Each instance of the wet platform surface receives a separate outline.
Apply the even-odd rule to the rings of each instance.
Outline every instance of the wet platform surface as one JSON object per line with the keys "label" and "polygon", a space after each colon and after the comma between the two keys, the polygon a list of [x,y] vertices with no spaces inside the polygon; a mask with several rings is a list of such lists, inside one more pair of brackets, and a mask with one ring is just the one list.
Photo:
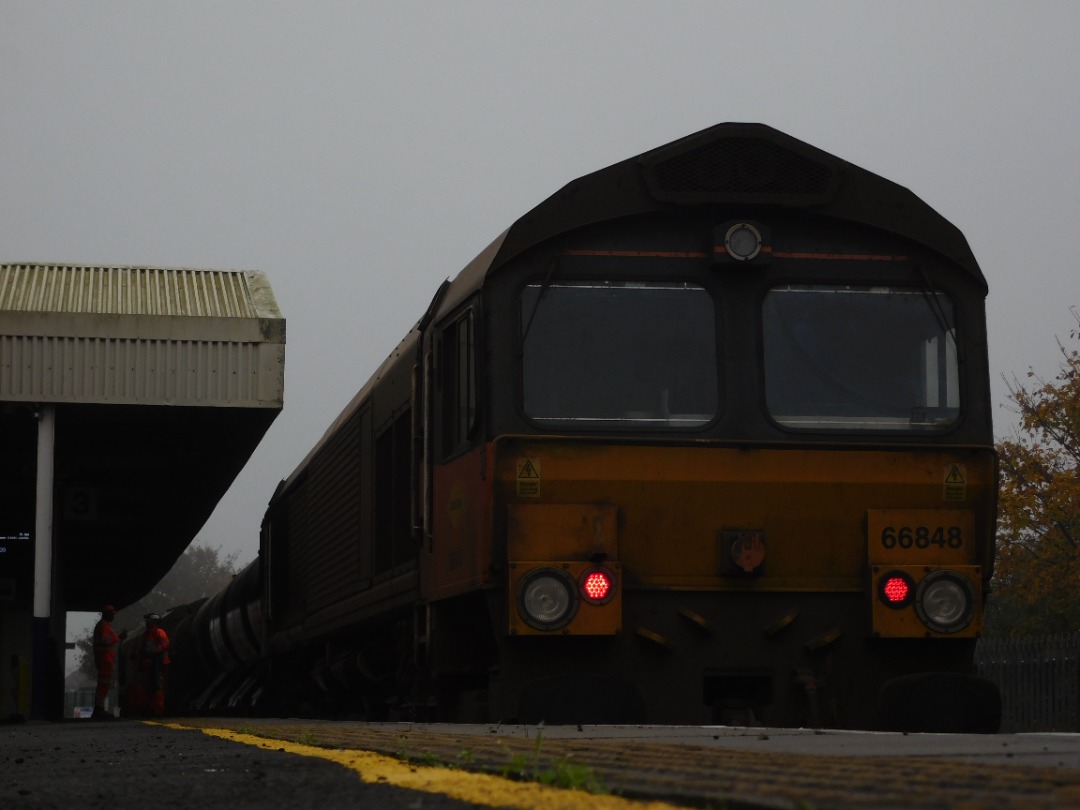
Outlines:
{"label": "wet platform surface", "polygon": [[[447,779],[486,779],[469,773],[495,774],[501,782],[565,775],[635,802],[662,802],[685,807],[806,808],[1080,808],[1080,735],[911,735],[776,729],[665,727],[594,727],[456,726],[300,720],[182,718],[166,726],[127,721],[97,723],[88,721],[0,726],[0,806],[16,808],[76,807],[325,808],[354,806],[444,810],[478,806],[537,807],[616,806],[576,790],[492,799],[491,791],[471,794],[467,788],[444,789]],[[369,763],[350,770],[341,755],[351,752],[376,752],[423,779],[419,790],[367,783],[357,776]]]}
{"label": "wet platform surface", "polygon": [[773,807],[852,808],[1041,808],[1080,807],[1080,735],[916,735],[776,729],[669,727],[600,727],[450,726],[411,724],[374,724],[296,720],[216,720],[184,720],[193,725],[226,726],[280,739],[303,739],[320,746],[372,750],[419,762],[499,773],[516,764],[536,772],[552,772],[566,762],[588,766],[605,789],[627,797],[668,801],[683,806]]}

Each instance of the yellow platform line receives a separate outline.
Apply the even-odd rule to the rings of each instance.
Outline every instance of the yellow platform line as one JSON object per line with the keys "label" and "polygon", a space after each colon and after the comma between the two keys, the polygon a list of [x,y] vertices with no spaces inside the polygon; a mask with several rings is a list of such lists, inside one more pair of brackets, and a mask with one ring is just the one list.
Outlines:
{"label": "yellow platform line", "polygon": [[544,810],[555,808],[590,810],[676,810],[677,806],[657,801],[636,801],[615,796],[591,794],[583,791],[562,789],[531,782],[519,782],[497,776],[439,767],[416,765],[369,751],[345,749],[329,749],[232,731],[227,729],[199,728],[170,723],[155,723],[170,728],[189,731],[197,730],[214,737],[266,749],[325,759],[353,770],[364,783],[385,784],[407,789],[439,794],[459,800],[490,807]]}

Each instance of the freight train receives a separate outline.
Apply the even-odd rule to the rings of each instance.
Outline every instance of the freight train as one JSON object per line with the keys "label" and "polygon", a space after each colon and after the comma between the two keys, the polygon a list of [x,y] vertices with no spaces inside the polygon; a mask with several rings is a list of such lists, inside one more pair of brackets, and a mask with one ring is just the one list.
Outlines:
{"label": "freight train", "polygon": [[710,128],[575,180],[523,216],[436,293],[422,317],[271,498],[262,524],[259,557],[224,593],[176,618],[172,711],[286,712],[369,718],[567,723],[739,723],[794,726],[994,731],[1001,709],[996,689],[973,673],[973,655],[993,564],[997,469],[991,422],[983,275],[962,233],[907,189],[764,125],[730,123]]}

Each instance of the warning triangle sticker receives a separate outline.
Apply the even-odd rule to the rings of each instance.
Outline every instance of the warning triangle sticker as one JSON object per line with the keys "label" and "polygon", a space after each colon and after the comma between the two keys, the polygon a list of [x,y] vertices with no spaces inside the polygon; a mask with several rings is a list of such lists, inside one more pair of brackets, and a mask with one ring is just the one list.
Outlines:
{"label": "warning triangle sticker", "polygon": [[945,484],[964,484],[965,480],[961,471],[958,465],[953,465],[950,472],[948,474],[945,479]]}

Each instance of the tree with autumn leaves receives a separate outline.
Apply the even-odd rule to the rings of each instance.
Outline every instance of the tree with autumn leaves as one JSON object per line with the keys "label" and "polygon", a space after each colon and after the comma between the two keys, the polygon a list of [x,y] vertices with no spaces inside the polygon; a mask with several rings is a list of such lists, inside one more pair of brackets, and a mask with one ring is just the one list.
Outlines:
{"label": "tree with autumn leaves", "polygon": [[1015,437],[998,443],[1000,474],[996,564],[986,618],[986,633],[995,636],[1041,635],[1080,630],[1080,349],[1080,315],[1075,308],[1071,311],[1078,324],[1069,334],[1069,344],[1058,342],[1063,361],[1054,379],[1046,380],[1029,370],[1026,386],[1014,377],[1008,385],[1020,419]]}

